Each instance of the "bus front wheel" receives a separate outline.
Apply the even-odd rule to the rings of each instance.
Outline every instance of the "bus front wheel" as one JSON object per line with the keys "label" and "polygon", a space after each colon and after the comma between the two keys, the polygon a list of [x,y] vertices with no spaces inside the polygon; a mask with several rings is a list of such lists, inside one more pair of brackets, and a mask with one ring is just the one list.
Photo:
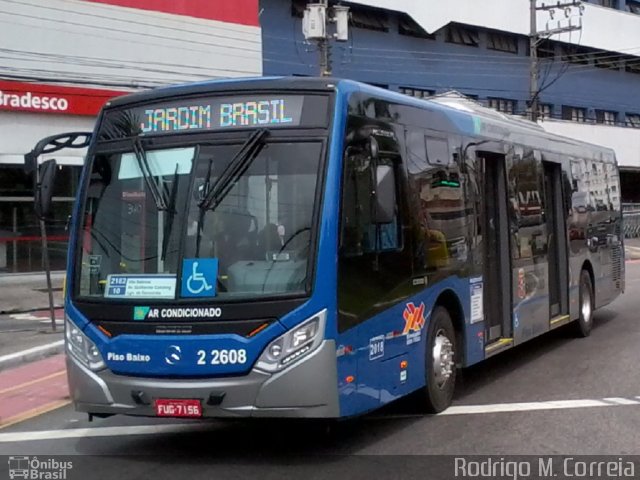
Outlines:
{"label": "bus front wheel", "polygon": [[426,349],[426,385],[424,392],[426,410],[430,413],[438,413],[450,406],[454,393],[456,378],[456,335],[449,312],[443,306],[437,306],[432,313],[429,325]]}
{"label": "bus front wheel", "polygon": [[593,313],[594,307],[593,288],[590,273],[586,270],[582,270],[580,275],[579,294],[579,318],[574,324],[574,331],[577,336],[581,337],[585,337],[589,336],[593,325]]}

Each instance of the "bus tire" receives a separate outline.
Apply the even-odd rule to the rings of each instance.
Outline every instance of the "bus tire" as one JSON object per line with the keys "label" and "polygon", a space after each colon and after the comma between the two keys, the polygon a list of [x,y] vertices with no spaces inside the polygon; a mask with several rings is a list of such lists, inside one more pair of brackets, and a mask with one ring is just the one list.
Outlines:
{"label": "bus tire", "polygon": [[424,389],[425,410],[430,413],[438,413],[448,408],[451,404],[455,388],[456,378],[456,335],[450,315],[447,309],[437,305],[432,313],[429,325],[426,347],[426,385]]}
{"label": "bus tire", "polygon": [[593,324],[594,298],[593,291],[593,287],[590,274],[587,270],[582,270],[580,275],[579,294],[579,318],[574,324],[574,332],[577,337],[586,337],[590,335]]}

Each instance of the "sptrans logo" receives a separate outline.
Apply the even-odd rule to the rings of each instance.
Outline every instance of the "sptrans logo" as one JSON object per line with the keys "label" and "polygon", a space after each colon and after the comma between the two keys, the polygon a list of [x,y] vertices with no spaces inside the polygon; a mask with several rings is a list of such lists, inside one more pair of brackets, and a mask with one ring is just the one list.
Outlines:
{"label": "sptrans logo", "polygon": [[411,302],[407,304],[403,313],[403,317],[405,324],[402,334],[406,336],[407,345],[414,343],[419,342],[421,338],[421,333],[425,323],[425,319],[424,315],[425,309],[425,305],[423,302],[417,307]]}
{"label": "sptrans logo", "polygon": [[50,96],[44,96],[28,92],[21,94],[6,93],[0,90],[0,107],[10,107],[18,109],[25,109],[49,111],[56,111],[65,112],[69,107],[69,101],[65,98]]}
{"label": "sptrans logo", "polygon": [[26,456],[10,456],[8,460],[9,474],[9,478],[13,480],[17,478],[32,480],[63,480],[67,479],[67,471],[73,468],[72,461],[62,461],[50,458],[46,459],[40,459],[36,456],[32,457]]}

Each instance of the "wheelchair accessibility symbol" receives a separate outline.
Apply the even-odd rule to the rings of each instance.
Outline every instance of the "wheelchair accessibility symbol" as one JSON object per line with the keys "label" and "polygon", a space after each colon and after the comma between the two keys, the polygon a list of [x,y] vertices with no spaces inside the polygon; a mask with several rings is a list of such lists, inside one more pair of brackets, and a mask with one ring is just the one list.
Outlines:
{"label": "wheelchair accessibility symbol", "polygon": [[216,282],[218,270],[218,259],[201,259],[184,259],[183,263],[181,287],[181,297],[212,297],[216,295]]}

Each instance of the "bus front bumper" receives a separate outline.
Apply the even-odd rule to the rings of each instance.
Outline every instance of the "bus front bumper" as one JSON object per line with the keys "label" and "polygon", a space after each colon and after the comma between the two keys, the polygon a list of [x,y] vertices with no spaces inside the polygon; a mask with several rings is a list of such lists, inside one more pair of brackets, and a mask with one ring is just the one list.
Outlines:
{"label": "bus front bumper", "polygon": [[177,379],[145,378],[116,375],[107,369],[97,372],[90,371],[68,353],[66,361],[70,395],[77,410],[100,416],[104,415],[119,414],[142,416],[156,416],[154,404],[155,399],[201,399],[203,417],[277,417],[306,418],[334,418],[339,416],[336,364],[336,349],[334,340],[325,340],[316,350],[283,371],[271,374],[255,369],[245,376],[204,379]]}

